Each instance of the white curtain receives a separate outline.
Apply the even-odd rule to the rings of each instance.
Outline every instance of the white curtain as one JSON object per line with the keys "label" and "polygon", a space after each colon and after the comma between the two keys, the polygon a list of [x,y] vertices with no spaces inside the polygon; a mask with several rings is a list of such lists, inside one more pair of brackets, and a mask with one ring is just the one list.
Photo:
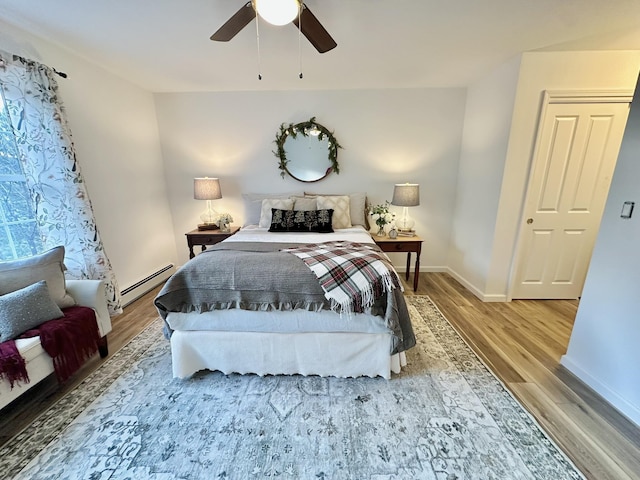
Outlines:
{"label": "white curtain", "polygon": [[46,249],[59,245],[65,245],[65,261],[67,278],[82,279],[103,279],[107,286],[107,297],[110,313],[114,315],[122,312],[120,294],[117,282],[106,254],[96,225],[91,204],[79,166],[63,106],[58,94],[58,87],[53,69],[33,61],[0,51],[0,82],[15,135],[22,165],[35,208],[38,226]]}

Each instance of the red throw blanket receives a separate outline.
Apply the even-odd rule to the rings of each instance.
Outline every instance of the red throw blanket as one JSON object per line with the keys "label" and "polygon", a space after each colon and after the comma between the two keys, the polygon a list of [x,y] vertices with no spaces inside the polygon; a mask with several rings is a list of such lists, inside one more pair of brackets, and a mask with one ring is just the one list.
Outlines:
{"label": "red throw blanket", "polygon": [[0,343],[0,379],[5,378],[10,384],[11,390],[16,382],[28,383],[29,379],[27,374],[25,361],[19,353],[14,339]]}
{"label": "red throw blanket", "polygon": [[[64,316],[44,323],[34,329],[24,332],[19,338],[40,336],[41,345],[47,354],[52,357],[54,369],[59,382],[64,382],[74,374],[81,367],[83,363],[97,352],[100,338],[95,312],[91,308],[78,306],[63,309]],[[4,377],[8,380],[12,388],[15,383],[21,381],[28,384],[29,380],[24,360],[19,354],[14,339],[0,343],[0,378]]]}

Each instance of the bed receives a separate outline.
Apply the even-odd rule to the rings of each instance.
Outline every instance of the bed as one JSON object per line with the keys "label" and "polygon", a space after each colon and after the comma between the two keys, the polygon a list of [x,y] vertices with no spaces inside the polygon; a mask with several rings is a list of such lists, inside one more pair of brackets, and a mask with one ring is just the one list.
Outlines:
{"label": "bed", "polygon": [[[392,372],[398,373],[406,362],[405,351],[416,344],[401,286],[380,292],[374,302],[353,311],[342,311],[326,297],[318,279],[300,257],[286,250],[307,245],[324,245],[333,243],[359,246],[386,256],[380,251],[364,226],[352,224],[346,228],[335,228],[332,233],[273,231],[272,225],[261,216],[260,223],[245,226],[237,233],[185,263],[166,283],[155,299],[155,304],[165,323],[165,331],[170,340],[174,377],[186,378],[201,370],[217,370],[226,374],[233,373],[266,375],[293,374],[343,377],[376,376],[390,378]],[[261,211],[277,212],[269,205]]]}

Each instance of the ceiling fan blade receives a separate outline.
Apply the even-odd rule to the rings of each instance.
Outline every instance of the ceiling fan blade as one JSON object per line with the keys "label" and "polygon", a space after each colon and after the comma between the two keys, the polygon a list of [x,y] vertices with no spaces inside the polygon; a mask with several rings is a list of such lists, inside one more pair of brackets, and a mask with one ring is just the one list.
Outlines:
{"label": "ceiling fan blade", "polygon": [[229,41],[247,25],[252,20],[256,18],[256,13],[252,6],[251,2],[249,1],[242,7],[210,37],[211,40],[218,41]]}
{"label": "ceiling fan blade", "polygon": [[292,22],[300,29],[302,33],[317,50],[320,53],[324,53],[336,47],[337,44],[311,11],[308,8],[305,4],[302,4],[302,10],[300,16],[301,29],[297,16]]}

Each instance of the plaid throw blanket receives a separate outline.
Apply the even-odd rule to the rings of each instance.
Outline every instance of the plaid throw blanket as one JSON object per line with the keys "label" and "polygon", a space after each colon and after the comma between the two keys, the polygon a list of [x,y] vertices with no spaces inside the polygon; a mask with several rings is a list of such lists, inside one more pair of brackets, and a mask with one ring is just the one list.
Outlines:
{"label": "plaid throw blanket", "polygon": [[403,289],[393,266],[375,245],[343,241],[333,241],[324,243],[306,245],[282,250],[297,256],[309,267],[318,279],[327,299],[331,301],[331,309],[340,313],[349,312],[361,313],[367,308],[372,306],[379,297],[395,288]]}

